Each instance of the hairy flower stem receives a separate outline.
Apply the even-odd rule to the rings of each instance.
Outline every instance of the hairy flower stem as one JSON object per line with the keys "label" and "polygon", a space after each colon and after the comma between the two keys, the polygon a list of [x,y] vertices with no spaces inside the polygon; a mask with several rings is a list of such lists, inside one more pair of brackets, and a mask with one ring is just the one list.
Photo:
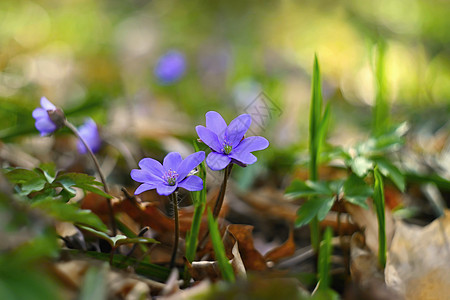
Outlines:
{"label": "hairy flower stem", "polygon": [[[217,219],[220,213],[224,200],[227,184],[233,165],[231,162],[225,169],[224,173],[224,177],[215,205],[214,204],[213,217],[215,219]],[[209,230],[207,230],[200,243],[199,244],[199,248],[202,249],[206,246],[208,235],[209,237]]]}
{"label": "hairy flower stem", "polygon": [[[66,119],[65,122],[65,126],[71,130],[80,140],[83,144],[87,150],[90,156],[93,161],[101,180],[103,184],[105,193],[109,194],[109,189],[106,182],[105,178],[101,170],[99,163],[91,149],[86,142],[82,137],[75,126],[72,124]],[[112,206],[111,199],[107,198],[106,197],[109,213],[110,220],[110,224],[112,231],[114,237],[117,233],[116,225],[114,217],[113,207]]]}
{"label": "hairy flower stem", "polygon": [[216,220],[220,213],[223,203],[227,185],[228,179],[231,173],[231,172],[233,165],[231,162],[225,169],[224,173],[224,177],[219,194],[216,201],[213,212],[213,216]]}
{"label": "hairy flower stem", "polygon": [[176,256],[178,248],[179,236],[179,227],[178,206],[178,192],[176,191],[169,196],[172,202],[174,211],[175,231],[175,237],[174,242],[172,255],[170,263],[170,269],[171,269],[176,266],[175,265]]}

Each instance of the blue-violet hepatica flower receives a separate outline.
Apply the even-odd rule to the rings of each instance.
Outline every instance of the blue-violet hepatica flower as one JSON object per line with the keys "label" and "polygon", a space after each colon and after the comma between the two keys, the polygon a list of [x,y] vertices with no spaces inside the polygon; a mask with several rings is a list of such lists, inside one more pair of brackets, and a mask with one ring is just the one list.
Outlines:
{"label": "blue-violet hepatica flower", "polygon": [[171,50],[167,52],[167,53],[160,57],[154,70],[155,75],[161,84],[170,84],[175,82],[179,80],[184,74],[186,70],[186,63],[185,56],[180,52],[175,50]]}
{"label": "blue-violet hepatica flower", "polygon": [[247,114],[243,114],[234,119],[228,126],[220,114],[214,111],[209,111],[206,115],[206,127],[200,125],[195,128],[201,140],[212,149],[206,160],[207,165],[213,170],[222,170],[231,163],[235,163],[241,165],[247,165],[252,164],[258,160],[251,152],[266,149],[269,145],[268,140],[260,136],[243,137],[251,125],[251,117]]}
{"label": "blue-violet hepatica flower", "polygon": [[[101,147],[101,143],[102,143],[96,123],[92,120],[93,119],[88,118],[83,125],[78,128],[79,133],[80,135],[91,149],[93,153],[95,153],[99,151]],[[87,150],[83,143],[79,139],[77,143],[77,148],[80,154],[87,154]]]}
{"label": "blue-violet hepatica flower", "polygon": [[135,191],[136,195],[148,190],[155,189],[155,187],[158,194],[167,196],[174,192],[179,187],[183,188],[190,191],[198,191],[203,189],[203,180],[199,177],[195,175],[188,176],[190,172],[200,164],[205,158],[205,151],[200,151],[190,155],[183,160],[180,154],[176,152],[169,153],[164,159],[163,164],[151,158],[145,158],[140,161],[139,164],[140,169],[135,169],[131,171],[131,176],[133,180],[142,183]]}
{"label": "blue-violet hepatica flower", "polygon": [[41,107],[34,109],[32,115],[35,120],[35,125],[36,129],[40,132],[41,136],[49,135],[58,129],[64,126],[64,116],[63,111],[59,109],[45,97],[42,97],[40,101]]}

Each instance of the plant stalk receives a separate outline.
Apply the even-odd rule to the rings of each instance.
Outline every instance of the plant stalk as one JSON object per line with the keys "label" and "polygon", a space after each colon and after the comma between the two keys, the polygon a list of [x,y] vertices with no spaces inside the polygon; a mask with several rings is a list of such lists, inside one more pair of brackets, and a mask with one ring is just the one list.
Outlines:
{"label": "plant stalk", "polygon": [[215,218],[216,220],[220,213],[224,200],[227,184],[233,165],[231,162],[225,169],[224,174],[224,176],[220,191],[218,196],[214,207],[213,214],[214,220]]}
{"label": "plant stalk", "polygon": [[[109,194],[109,189],[102,171],[101,170],[99,163],[91,149],[86,142],[81,136],[77,128],[66,119],[65,122],[65,126],[69,128],[80,140],[88,151],[89,155],[93,161],[96,169],[98,173],[103,184],[105,193]],[[111,200],[112,199],[106,198],[107,202],[110,220],[110,224],[112,231],[114,237],[117,233],[116,225],[114,217],[114,213]]]}
{"label": "plant stalk", "polygon": [[176,256],[178,248],[179,238],[179,227],[178,206],[178,192],[176,191],[170,195],[171,200],[173,205],[174,212],[175,230],[175,236],[173,248],[172,255],[170,263],[170,269],[172,269],[175,265]]}

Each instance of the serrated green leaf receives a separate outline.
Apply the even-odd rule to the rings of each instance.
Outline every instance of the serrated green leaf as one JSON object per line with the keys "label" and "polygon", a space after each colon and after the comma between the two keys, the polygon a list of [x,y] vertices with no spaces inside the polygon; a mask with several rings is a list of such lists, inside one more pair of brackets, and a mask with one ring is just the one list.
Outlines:
{"label": "serrated green leaf", "polygon": [[71,187],[77,187],[83,189],[83,190],[92,192],[104,197],[108,198],[112,198],[112,196],[107,194],[95,186],[102,186],[102,183],[95,180],[95,178],[86,174],[78,173],[65,173],[67,174],[58,175],[54,182],[54,183],[58,184],[62,187],[68,192],[72,194],[76,194],[76,191]]}
{"label": "serrated green leaf", "polygon": [[12,183],[19,184],[25,183],[28,181],[41,177],[40,174],[39,174],[34,171],[26,169],[18,168],[10,170],[5,174],[6,178]]}
{"label": "serrated green leaf", "polygon": [[61,221],[70,222],[77,224],[83,224],[94,228],[101,231],[106,231],[107,229],[106,225],[100,220],[100,218],[89,210],[83,210],[72,204],[68,204],[60,201],[56,201],[52,199],[47,199],[45,200],[39,201],[32,204],[32,207],[38,208],[44,211],[56,219]]}
{"label": "serrated green leaf", "polygon": [[344,195],[345,199],[349,202],[363,207],[367,209],[368,207],[366,202],[368,197],[371,197],[373,194],[373,190],[363,179],[353,174],[345,181],[343,188]]}
{"label": "serrated green leaf", "polygon": [[56,171],[56,167],[54,163],[43,163],[45,164],[41,164],[37,170],[41,171],[43,174],[48,183],[52,184],[54,180],[55,180],[57,172]]}
{"label": "serrated green leaf", "polygon": [[330,196],[332,197],[326,197],[324,198],[324,202],[320,208],[317,213],[317,217],[319,221],[322,221],[326,216],[332,207],[334,203],[335,199],[335,196]]}
{"label": "serrated green leaf", "polygon": [[296,178],[286,190],[286,196],[294,198],[307,197],[311,196],[328,195],[332,195],[333,193],[331,189],[327,186],[328,185],[324,182],[302,181],[297,179]]}
{"label": "serrated green leaf", "polygon": [[355,158],[350,162],[350,166],[353,172],[360,177],[364,177],[368,172],[370,170],[373,168],[373,162],[365,157],[359,156]]}
{"label": "serrated green leaf", "polygon": [[11,183],[18,184],[20,190],[19,194],[25,196],[31,193],[31,192],[40,191],[45,187],[46,181],[42,173],[30,170],[18,168],[7,172],[5,175],[6,177]]}
{"label": "serrated green leaf", "polygon": [[386,177],[392,180],[392,181],[397,187],[401,192],[404,192],[406,183],[405,182],[405,178],[399,169],[393,164],[385,158],[381,157],[379,157],[374,159],[374,160],[378,166],[380,172]]}
{"label": "serrated green leaf", "polygon": [[295,227],[299,227],[309,223],[314,217],[318,216],[320,211],[322,216],[326,210],[325,216],[328,211],[329,211],[328,207],[331,208],[330,203],[335,199],[331,197],[321,198],[312,198],[307,201],[298,209],[297,214],[297,218],[295,222]]}

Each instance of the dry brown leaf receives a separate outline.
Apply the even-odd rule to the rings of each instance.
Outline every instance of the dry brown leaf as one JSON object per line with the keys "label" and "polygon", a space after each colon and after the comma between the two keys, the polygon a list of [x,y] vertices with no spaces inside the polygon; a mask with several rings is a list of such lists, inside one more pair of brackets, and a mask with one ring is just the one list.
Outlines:
{"label": "dry brown leaf", "polygon": [[231,261],[230,262],[233,268],[234,272],[238,277],[242,278],[246,278],[246,270],[239,251],[238,243],[236,242],[234,246],[233,245],[232,253],[233,257]]}
{"label": "dry brown leaf", "polygon": [[276,262],[280,260],[281,259],[286,258],[292,256],[295,252],[296,246],[294,240],[293,231],[291,228],[288,239],[281,245],[272,249],[264,255],[264,258],[266,262],[273,261],[271,262]]}
{"label": "dry brown leaf", "polygon": [[446,210],[444,216],[434,221],[430,224],[424,227],[410,225],[400,221],[396,223],[396,228],[389,253],[385,273],[387,284],[405,296],[406,299],[419,299],[423,300],[442,299],[450,299],[450,211]]}
{"label": "dry brown leaf", "polygon": [[362,299],[373,300],[396,299],[403,299],[386,285],[383,274],[378,265],[378,260],[374,253],[365,247],[364,238],[360,233],[355,233],[352,237],[350,243],[351,256],[350,269],[352,277],[352,281],[347,288],[345,295],[345,299],[356,300]]}
{"label": "dry brown leaf", "polygon": [[267,267],[263,256],[255,249],[252,234],[253,226],[247,225],[233,224],[228,226],[223,239],[228,257],[230,257],[232,248],[237,240],[239,248],[239,252],[243,262],[246,270],[254,270],[258,271],[265,270]]}
{"label": "dry brown leaf", "polygon": [[[352,219],[360,228],[364,229],[365,241],[370,250],[374,253],[378,253],[378,221],[371,202],[368,203],[370,209],[365,209],[357,205],[345,202],[345,206],[346,210],[351,214]],[[394,232],[394,221],[392,215],[389,210],[385,211],[386,236],[387,248],[389,249],[392,239]]]}

